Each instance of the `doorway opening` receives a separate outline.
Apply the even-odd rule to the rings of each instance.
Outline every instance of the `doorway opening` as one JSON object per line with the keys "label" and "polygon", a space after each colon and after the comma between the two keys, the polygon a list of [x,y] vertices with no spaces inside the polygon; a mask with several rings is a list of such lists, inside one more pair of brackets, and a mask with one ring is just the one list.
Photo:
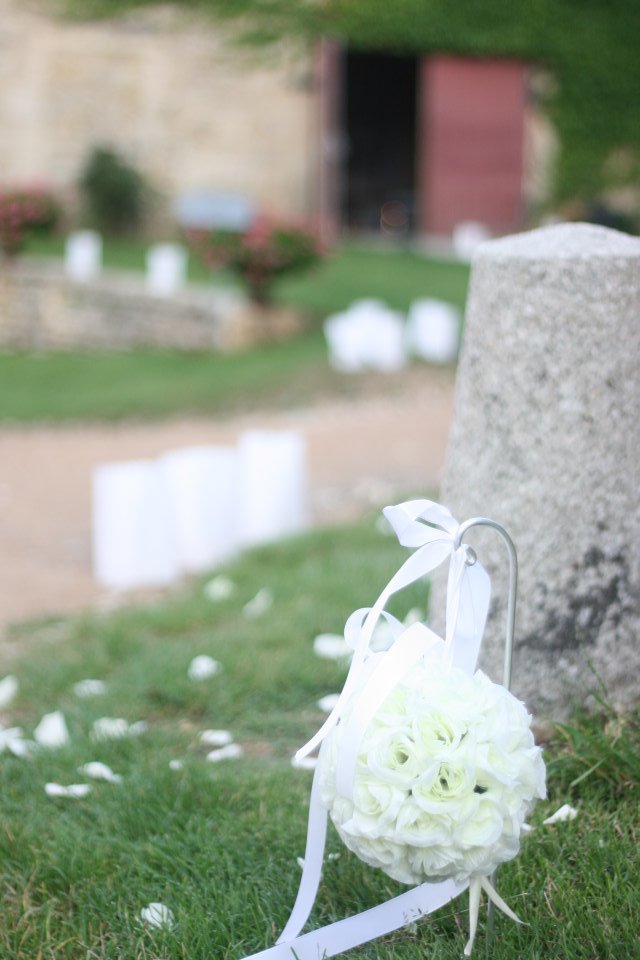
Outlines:
{"label": "doorway opening", "polygon": [[344,106],[343,119],[346,147],[343,174],[342,222],[349,230],[380,233],[400,237],[410,234],[417,225],[416,166],[416,125],[418,70],[418,58],[377,53],[347,51],[344,58],[342,102]]}

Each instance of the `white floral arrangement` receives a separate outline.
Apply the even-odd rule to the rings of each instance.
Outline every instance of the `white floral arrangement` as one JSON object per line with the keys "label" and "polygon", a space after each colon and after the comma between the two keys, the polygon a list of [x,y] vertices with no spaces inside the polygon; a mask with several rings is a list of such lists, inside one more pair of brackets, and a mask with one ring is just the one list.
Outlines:
{"label": "white floral arrangement", "polygon": [[491,875],[498,865],[518,855],[522,826],[537,800],[545,797],[545,769],[540,748],[534,744],[530,716],[521,702],[479,670],[472,676],[437,661],[418,666],[390,693],[367,727],[359,745],[352,800],[340,795],[336,789],[336,770],[346,723],[363,690],[356,691],[344,712],[342,720],[329,734],[322,746],[319,767],[321,797],[344,844],[365,862],[404,884],[417,884],[451,878],[459,881]]}
{"label": "white floral arrangement", "polygon": [[[384,515],[403,545],[413,551],[386,585],[372,607],[357,610],[348,618],[340,648],[353,654],[342,692],[332,702],[331,712],[315,735],[295,754],[296,765],[312,762],[314,750],[320,747],[310,799],[306,847],[298,896],[286,925],[274,946],[246,960],[287,960],[291,957],[335,956],[435,911],[469,888],[469,938],[463,953],[472,954],[482,890],[511,920],[521,921],[499,895],[490,879],[499,865],[517,856],[525,823],[537,800],[546,797],[544,762],[531,730],[531,717],[522,703],[509,692],[517,564],[514,545],[503,527],[488,518],[474,518],[460,525],[446,507],[429,500],[414,500],[385,508]],[[347,847],[363,861],[413,888],[359,915],[301,934],[313,907],[321,876],[328,816]],[[482,523],[499,531],[510,553],[510,587],[505,659],[505,685],[494,684],[477,666],[490,598],[490,578],[473,551],[462,542],[469,527]],[[441,638],[424,623],[402,624],[384,609],[390,597],[444,564],[449,563],[445,633]]]}

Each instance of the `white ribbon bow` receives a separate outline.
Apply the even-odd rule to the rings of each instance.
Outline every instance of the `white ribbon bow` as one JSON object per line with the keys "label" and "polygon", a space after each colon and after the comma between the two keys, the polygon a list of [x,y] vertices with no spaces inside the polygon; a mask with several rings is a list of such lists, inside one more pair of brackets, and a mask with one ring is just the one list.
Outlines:
{"label": "white ribbon bow", "polygon": [[336,705],[319,730],[295,755],[298,761],[313,752],[339,720],[347,702],[358,685],[375,627],[381,615],[385,615],[397,634],[400,624],[383,611],[386,603],[393,594],[430,573],[449,557],[450,561],[447,596],[445,645],[450,664],[472,674],[475,670],[488,610],[490,595],[490,579],[481,564],[472,559],[469,548],[462,544],[455,550],[454,543],[459,526],[448,509],[432,501],[420,499],[386,507],[383,512],[402,545],[416,549],[387,584],[372,608],[358,610],[349,618],[345,627],[345,639],[354,652],[349,672]]}
{"label": "white ribbon bow", "polygon": [[[466,545],[454,546],[459,525],[446,508],[430,500],[413,500],[383,509],[401,544],[415,550],[388,583],[372,608],[357,609],[345,625],[345,640],[355,650],[347,677],[336,705],[316,734],[295,754],[298,761],[314,751],[342,717],[346,703],[361,686],[373,632],[382,615],[391,626],[392,644],[368,677],[365,696],[359,697],[349,718],[341,746],[341,759],[336,772],[336,788],[346,796],[351,795],[359,743],[370,720],[391,690],[420,659],[447,657],[448,663],[472,675],[475,670],[490,601],[490,577]],[[429,913],[455,898],[470,884],[447,880],[440,883],[425,883],[370,910],[299,937],[299,933],[311,912],[321,877],[328,814],[320,799],[319,775],[316,770],[312,786],[303,872],[296,901],[287,923],[275,946],[245,960],[287,960],[293,955],[300,960],[316,960],[321,956],[333,956],[401,927]],[[445,640],[420,623],[406,629],[383,608],[392,595],[432,571],[449,558]]]}

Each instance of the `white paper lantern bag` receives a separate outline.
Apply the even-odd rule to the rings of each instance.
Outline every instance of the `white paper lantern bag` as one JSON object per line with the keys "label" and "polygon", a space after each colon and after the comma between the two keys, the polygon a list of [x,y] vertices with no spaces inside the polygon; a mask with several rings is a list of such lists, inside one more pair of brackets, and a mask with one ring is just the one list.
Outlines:
{"label": "white paper lantern bag", "polygon": [[156,244],[146,252],[146,284],[150,293],[157,296],[166,297],[173,295],[184,287],[187,269],[187,250],[181,244]]}
{"label": "white paper lantern bag", "polygon": [[414,301],[409,310],[406,329],[406,342],[409,353],[434,363],[449,363],[455,360],[458,353],[460,330],[460,315],[458,310],[450,304],[440,301],[426,298]]}
{"label": "white paper lantern bag", "polygon": [[159,458],[159,467],[162,479],[166,487],[170,523],[172,527],[178,565],[181,570],[189,572],[202,571],[229,558],[236,552],[238,545],[238,458],[236,450],[229,447],[199,446],[171,451]]}
{"label": "white paper lantern bag", "polygon": [[307,523],[306,447],[302,435],[294,431],[249,430],[241,434],[238,443],[238,496],[239,540],[242,546],[250,546],[275,540],[303,530]]}
{"label": "white paper lantern bag", "polygon": [[[517,855],[524,822],[537,800],[546,796],[544,762],[531,732],[531,718],[522,704],[508,690],[511,641],[507,648],[504,686],[493,682],[476,668],[489,603],[490,577],[461,537],[471,525],[482,523],[498,530],[509,547],[512,578],[509,601],[508,634],[512,639],[516,576],[515,551],[506,531],[493,521],[478,517],[460,526],[445,507],[428,500],[413,500],[383,510],[401,543],[414,551],[389,582],[372,607],[355,611],[347,621],[344,638],[354,651],[350,669],[339,699],[317,734],[295,755],[298,762],[321,746],[312,786],[304,867],[296,903],[276,946],[252,956],[266,960],[309,960],[336,955],[425,916],[469,889],[470,935],[464,953],[470,956],[475,936],[481,892],[514,921],[521,922],[497,892],[490,878],[498,865]],[[413,889],[361,914],[301,935],[314,903],[321,875],[328,814],[346,846],[365,862]],[[422,622],[406,627],[384,610],[390,596],[428,574],[444,562],[449,564],[445,637],[441,638]],[[371,647],[371,640],[380,616],[388,621],[388,648]]]}
{"label": "white paper lantern bag", "polygon": [[141,460],[99,465],[93,473],[92,526],[93,569],[95,578],[106,587],[121,590],[170,584],[178,575],[179,570],[166,484],[156,461]]}
{"label": "white paper lantern bag", "polygon": [[390,309],[382,301],[371,298],[355,301],[345,312],[329,316],[323,325],[328,346],[330,363],[336,369],[346,372],[356,372],[367,369],[391,372],[400,370],[406,363],[404,320],[401,314]]}
{"label": "white paper lantern bag", "polygon": [[66,238],[64,256],[64,267],[66,275],[72,280],[79,283],[86,283],[98,277],[102,268],[102,237],[97,232],[90,230],[83,230],[71,234]]}

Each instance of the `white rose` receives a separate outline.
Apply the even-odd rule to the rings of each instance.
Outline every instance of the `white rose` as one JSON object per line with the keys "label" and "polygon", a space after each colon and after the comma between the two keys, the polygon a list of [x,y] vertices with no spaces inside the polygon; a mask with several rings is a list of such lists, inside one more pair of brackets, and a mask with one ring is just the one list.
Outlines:
{"label": "white rose", "polygon": [[445,817],[429,814],[416,803],[412,803],[409,799],[403,806],[398,815],[396,823],[395,838],[399,843],[417,847],[445,844],[449,841],[448,824]]}
{"label": "white rose", "polygon": [[363,835],[374,836],[380,836],[393,823],[406,797],[405,792],[392,784],[382,781],[375,777],[368,775],[364,775],[357,778],[354,790],[354,803],[353,822]]}
{"label": "white rose", "polygon": [[382,781],[395,784],[402,787],[408,786],[419,777],[423,769],[423,763],[414,742],[406,731],[382,730],[368,747],[364,762],[371,773]]}

